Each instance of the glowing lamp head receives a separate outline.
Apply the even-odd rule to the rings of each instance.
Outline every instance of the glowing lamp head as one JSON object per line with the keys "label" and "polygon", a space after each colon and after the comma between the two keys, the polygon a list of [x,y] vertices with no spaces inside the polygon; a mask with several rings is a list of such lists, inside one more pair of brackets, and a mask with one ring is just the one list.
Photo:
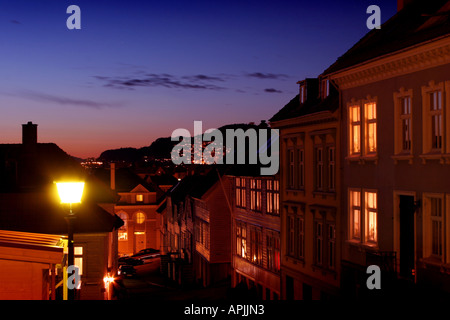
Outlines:
{"label": "glowing lamp head", "polygon": [[70,204],[81,203],[81,200],[83,193],[85,183],[83,182],[57,182],[56,184],[59,196],[62,204]]}

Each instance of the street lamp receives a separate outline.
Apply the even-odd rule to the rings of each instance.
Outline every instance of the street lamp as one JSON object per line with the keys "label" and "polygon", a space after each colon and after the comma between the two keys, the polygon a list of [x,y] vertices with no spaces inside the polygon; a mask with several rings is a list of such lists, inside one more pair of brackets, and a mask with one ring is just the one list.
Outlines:
{"label": "street lamp", "polygon": [[[69,204],[69,212],[65,219],[68,224],[68,266],[74,266],[73,226],[73,222],[75,218],[72,206],[74,204],[81,203],[81,200],[83,193],[85,182],[56,182],[58,193],[62,204]],[[74,300],[75,296],[75,288],[69,288],[68,293],[68,300]],[[69,274],[66,276],[70,276]]]}

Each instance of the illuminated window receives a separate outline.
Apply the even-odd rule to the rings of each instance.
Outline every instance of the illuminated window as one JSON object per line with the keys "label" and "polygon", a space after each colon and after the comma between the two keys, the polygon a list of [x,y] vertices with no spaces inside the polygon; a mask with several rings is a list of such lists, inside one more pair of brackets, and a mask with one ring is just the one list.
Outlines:
{"label": "illuminated window", "polygon": [[247,237],[246,232],[246,224],[242,222],[236,221],[236,254],[242,258],[246,258],[247,256],[247,252],[246,245],[247,245],[246,241]]}
{"label": "illuminated window", "polygon": [[372,102],[364,105],[365,111],[364,109],[365,115],[365,154],[372,154],[377,152],[377,125],[376,104]]}
{"label": "illuminated window", "polygon": [[135,221],[137,224],[141,224],[145,222],[146,217],[144,213],[140,212],[137,212],[134,217]]}
{"label": "illuminated window", "polygon": [[137,194],[136,197],[136,201],[139,202],[143,202],[144,199],[142,194]]}
{"label": "illuminated window", "polygon": [[267,180],[266,182],[267,196],[267,213],[277,215],[279,215],[279,181],[277,180]]}
{"label": "illuminated window", "polygon": [[263,248],[262,237],[262,228],[254,226],[250,226],[250,239],[249,254],[247,258],[253,263],[258,265],[262,265],[263,259],[262,255],[263,256],[262,252]]}
{"label": "illuminated window", "polygon": [[349,107],[349,125],[350,123],[349,130],[350,130],[349,135],[349,155],[359,155],[361,152],[361,126],[360,109],[360,105],[354,105]]}
{"label": "illuminated window", "polygon": [[129,240],[128,239],[128,216],[127,214],[123,212],[119,212],[118,215],[123,221],[124,222],[123,226],[120,227],[118,231],[118,240],[123,241]]}
{"label": "illuminated window", "polygon": [[250,209],[254,211],[261,211],[262,194],[261,193],[261,180],[259,179],[250,179]]}
{"label": "illuminated window", "polygon": [[377,241],[377,192],[365,192],[365,234],[367,242],[372,242],[376,243]]}
{"label": "illuminated window", "polygon": [[246,207],[246,182],[245,178],[236,178],[235,180],[236,204],[237,207],[244,208]]}
{"label": "illuminated window", "polygon": [[350,193],[350,230],[351,238],[354,239],[360,239],[361,237],[361,192],[359,191],[355,191],[351,190]]}
{"label": "illuminated window", "polygon": [[[349,199],[350,203],[349,207],[350,211],[349,213],[350,221],[350,239],[356,240],[360,242],[364,241],[364,243],[371,245],[376,244],[378,239],[377,234],[378,216],[377,195],[377,191],[364,191],[364,192],[353,190],[349,190]],[[362,206],[364,210],[362,213]]]}
{"label": "illuminated window", "polygon": [[82,274],[83,276],[83,247],[75,246],[74,249],[74,263],[78,268],[80,277]]}

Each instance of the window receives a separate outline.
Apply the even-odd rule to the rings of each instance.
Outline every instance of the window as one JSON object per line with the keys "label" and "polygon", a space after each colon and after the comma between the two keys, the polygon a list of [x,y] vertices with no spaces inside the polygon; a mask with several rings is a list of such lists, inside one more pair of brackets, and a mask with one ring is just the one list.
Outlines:
{"label": "window", "polygon": [[246,179],[244,178],[237,178],[235,179],[235,183],[236,189],[235,187],[236,197],[236,206],[241,208],[245,208],[246,206]]}
{"label": "window", "polygon": [[279,181],[277,180],[266,180],[267,203],[267,212],[268,214],[279,215]]}
{"label": "window", "polygon": [[330,90],[330,84],[328,79],[326,79],[321,81],[321,87],[322,99],[324,99],[329,96]]}
{"label": "window", "polygon": [[146,218],[145,214],[141,212],[137,212],[134,217],[135,223],[140,224],[144,223]]}
{"label": "window", "polygon": [[440,150],[442,147],[442,139],[443,135],[442,124],[442,91],[435,91],[430,93],[429,92],[430,104],[431,128],[431,144],[432,150]]}
{"label": "window", "polygon": [[408,160],[412,163],[413,134],[412,104],[412,89],[406,90],[401,87],[399,91],[394,93],[394,148],[395,154],[393,158],[396,164],[398,160]]}
{"label": "window", "polygon": [[332,191],[336,190],[335,189],[335,181],[336,177],[335,166],[335,156],[336,158],[335,151],[335,147],[328,147],[328,161],[327,166],[328,170],[327,174],[328,182],[328,189]]}
{"label": "window", "polygon": [[315,189],[318,190],[323,190],[323,170],[324,166],[323,157],[323,148],[321,147],[317,147],[316,149],[315,170],[316,182]]}
{"label": "window", "polygon": [[450,90],[450,81],[435,83],[434,81],[430,81],[428,86],[423,86],[422,89],[422,141],[423,153],[421,156],[423,160],[427,159],[431,160],[436,159],[440,159],[442,163],[449,152],[450,148],[450,131],[446,127],[450,122],[450,114],[447,109],[449,104],[445,102]]}
{"label": "window", "polygon": [[319,205],[312,205],[310,208],[314,218],[313,231],[313,252],[314,266],[319,267],[322,269],[333,270],[335,267],[336,243],[335,234],[335,228],[336,210],[329,208],[326,209]]}
{"label": "window", "polygon": [[299,259],[304,259],[304,247],[305,237],[304,222],[304,218],[303,214],[296,214],[296,212],[288,214],[287,219],[287,231],[288,229],[287,238],[287,254],[291,257]]}
{"label": "window", "polygon": [[251,179],[250,182],[250,190],[251,204],[250,206],[251,210],[260,212],[261,210],[262,195],[261,192],[261,180],[259,179]]}
{"label": "window", "polygon": [[360,109],[360,105],[354,105],[349,107],[349,121],[350,127],[349,125],[350,130],[349,135],[349,156],[355,155],[359,155],[361,152],[361,130]]}
{"label": "window", "polygon": [[[378,219],[377,192],[368,190],[363,192],[359,190],[349,190],[349,208],[350,230],[349,238],[369,245],[376,245],[377,243]],[[365,210],[362,212],[362,207]]]}
{"label": "window", "polygon": [[314,236],[315,242],[315,255],[314,253],[315,260],[315,264],[320,266],[323,262],[323,223],[321,222],[315,222],[315,232]]}
{"label": "window", "polygon": [[372,242],[376,243],[377,241],[377,192],[365,192],[365,230],[366,242]]}
{"label": "window", "polygon": [[400,120],[401,124],[401,148],[403,152],[408,153],[411,151],[412,138],[412,130],[411,126],[412,122],[411,113],[411,97],[402,97],[400,102],[401,108]]}
{"label": "window", "polygon": [[196,241],[201,244],[202,244],[204,248],[209,249],[209,224],[201,219],[197,219],[196,222],[195,228],[196,232]]}
{"label": "window", "polygon": [[74,249],[74,263],[76,267],[78,267],[79,274],[80,276],[83,275],[83,247],[79,246],[75,246]]}
{"label": "window", "polygon": [[128,240],[128,217],[126,213],[122,212],[118,213],[119,218],[121,218],[122,219],[124,223],[123,226],[120,227],[118,231],[118,240],[120,241],[124,241]]}
{"label": "window", "polygon": [[298,179],[299,189],[303,189],[304,188],[305,180],[305,168],[304,149],[302,148],[298,150]]}
{"label": "window", "polygon": [[266,237],[266,242],[267,248],[266,246],[267,253],[266,251],[267,257],[267,268],[272,271],[277,272],[281,271],[280,270],[280,236],[279,232],[272,231],[268,231],[268,233]]}
{"label": "window", "polygon": [[293,189],[295,188],[295,156],[294,158],[295,152],[294,154],[294,149],[288,149],[288,167],[287,174],[288,188]]}
{"label": "window", "polygon": [[359,191],[350,191],[350,222],[351,238],[354,239],[360,239],[361,237],[361,192]]}
{"label": "window", "polygon": [[263,260],[262,257],[262,251],[263,247],[262,238],[262,229],[259,227],[254,226],[250,226],[250,246],[249,255],[248,257],[252,263],[259,265],[262,265]]}
{"label": "window", "polygon": [[430,201],[431,230],[432,239],[431,244],[431,254],[437,258],[442,259],[443,237],[443,224],[442,203],[442,199],[438,198],[431,198]]}
{"label": "window", "polygon": [[307,97],[306,88],[306,84],[302,84],[301,86],[300,84],[300,90],[299,94],[300,98],[300,102],[301,104],[305,102]]}
{"label": "window", "polygon": [[336,248],[336,244],[335,225],[333,224],[327,224],[327,241],[328,247],[327,245],[328,253],[328,261],[327,261],[329,270],[330,269],[334,269],[336,261],[335,260],[336,252],[335,254]]}
{"label": "window", "polygon": [[[449,242],[445,235],[449,232],[445,229],[449,227],[448,218],[445,213],[444,206],[444,196],[441,194],[424,194],[424,225],[423,236],[424,244],[423,257],[434,262],[446,263],[450,262],[449,248],[450,240]],[[450,199],[450,195],[447,195],[447,204]],[[449,211],[447,210],[447,215]]]}
{"label": "window", "polygon": [[[377,154],[377,104],[368,96],[368,102],[364,103],[362,109],[359,103],[349,105],[348,109],[349,121],[349,148],[348,152],[350,157],[359,158],[359,156],[363,155],[369,159]],[[364,119],[364,126],[362,127],[361,119]]]}
{"label": "window", "polygon": [[247,251],[246,247],[247,243],[246,244],[247,239],[246,224],[242,222],[238,221],[236,221],[236,254],[242,258],[246,258],[247,256]]}
{"label": "window", "polygon": [[139,202],[143,202],[144,200],[144,198],[142,194],[137,194],[136,197],[136,201]]}
{"label": "window", "polygon": [[377,153],[377,122],[376,107],[376,103],[372,102],[364,104],[365,120],[365,155]]}

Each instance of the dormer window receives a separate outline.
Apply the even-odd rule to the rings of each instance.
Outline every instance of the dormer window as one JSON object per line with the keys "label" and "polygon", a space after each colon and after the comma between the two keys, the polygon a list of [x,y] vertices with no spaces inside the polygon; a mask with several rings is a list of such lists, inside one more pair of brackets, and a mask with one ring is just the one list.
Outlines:
{"label": "dormer window", "polygon": [[300,87],[300,94],[299,92],[300,98],[300,103],[304,103],[306,100],[306,95],[307,97],[306,90],[306,84],[301,84]]}
{"label": "dormer window", "polygon": [[136,202],[143,202],[143,195],[141,194],[137,194],[136,197]]}
{"label": "dormer window", "polygon": [[323,99],[324,99],[329,96],[330,84],[328,79],[325,79],[321,81],[321,94]]}

